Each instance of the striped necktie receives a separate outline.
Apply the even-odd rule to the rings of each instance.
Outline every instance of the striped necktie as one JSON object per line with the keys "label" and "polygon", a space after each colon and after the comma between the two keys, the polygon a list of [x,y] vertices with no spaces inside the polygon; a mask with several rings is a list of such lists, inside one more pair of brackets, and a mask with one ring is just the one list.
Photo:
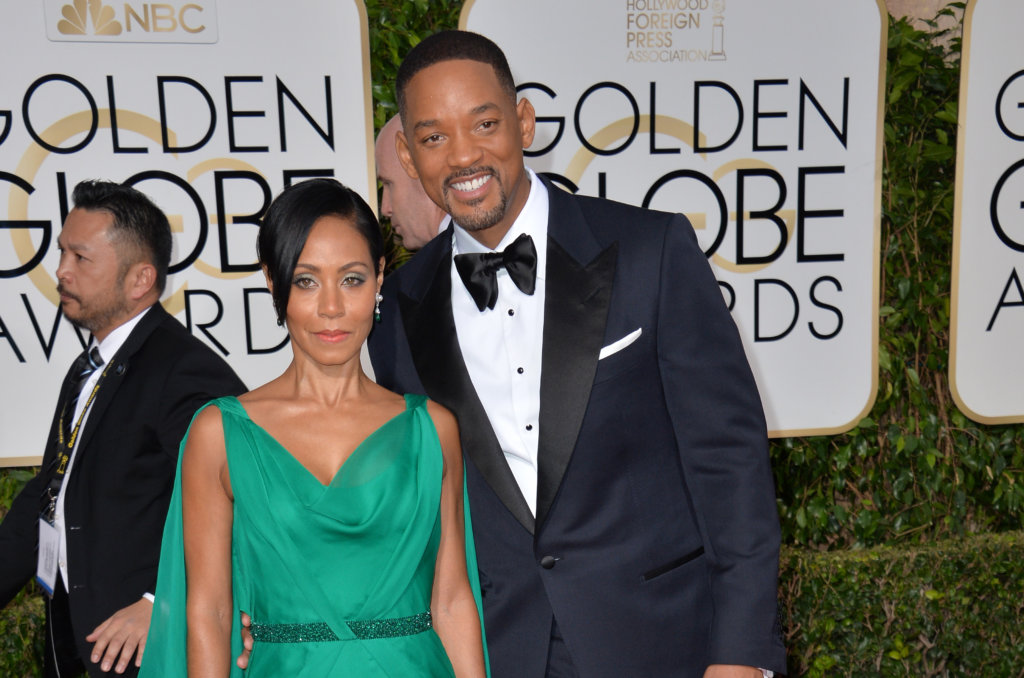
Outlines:
{"label": "striped necktie", "polygon": [[101,366],[104,362],[96,346],[94,346],[89,350],[83,351],[76,359],[70,371],[70,378],[65,406],[62,410],[64,414],[64,439],[68,440],[71,434],[77,402],[80,396],[83,384],[93,372]]}

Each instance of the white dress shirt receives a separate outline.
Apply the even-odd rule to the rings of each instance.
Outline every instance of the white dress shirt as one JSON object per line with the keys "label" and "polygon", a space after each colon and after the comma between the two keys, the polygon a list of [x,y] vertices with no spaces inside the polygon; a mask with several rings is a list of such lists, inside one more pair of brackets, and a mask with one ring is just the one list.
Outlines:
{"label": "white dress shirt", "polygon": [[[531,170],[527,169],[530,181],[529,195],[522,211],[495,250],[500,252],[524,232],[532,237],[537,253],[537,277],[534,295],[526,295],[517,288],[504,268],[497,272],[498,298],[494,309],[479,310],[453,264],[451,268],[451,302],[458,341],[471,381],[488,417],[505,457],[531,512],[536,513],[541,362],[543,334],[548,207],[548,191]],[[492,252],[456,223],[454,229],[453,254]]]}
{"label": "white dress shirt", "polygon": [[[89,396],[107,365],[124,343],[142,317],[151,307],[146,309],[113,330],[96,346],[103,361],[102,365],[86,378],[82,384],[79,397],[71,421],[72,429],[82,416],[79,432],[84,431],[89,415],[88,411],[83,412]],[[70,456],[55,506],[54,523],[59,535],[58,564],[65,587],[70,587],[67,560],[67,552],[64,508],[65,490],[74,465],[81,436],[79,435]]]}

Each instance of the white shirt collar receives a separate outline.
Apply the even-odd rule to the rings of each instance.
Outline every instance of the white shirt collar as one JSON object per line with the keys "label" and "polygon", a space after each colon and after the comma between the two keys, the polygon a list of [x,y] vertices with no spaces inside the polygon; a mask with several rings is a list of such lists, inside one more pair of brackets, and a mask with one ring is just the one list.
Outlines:
{"label": "white shirt collar", "polygon": [[138,323],[142,318],[153,306],[149,306],[127,321],[114,329],[100,342],[96,345],[105,364],[110,361],[125,342]]}
{"label": "white shirt collar", "polygon": [[525,168],[530,181],[529,192],[526,203],[508,231],[494,250],[491,250],[477,240],[454,221],[453,254],[468,253],[480,253],[502,250],[522,234],[526,233],[532,237],[537,253],[537,277],[543,279],[546,268],[546,253],[548,222],[548,193],[545,186],[531,169]]}

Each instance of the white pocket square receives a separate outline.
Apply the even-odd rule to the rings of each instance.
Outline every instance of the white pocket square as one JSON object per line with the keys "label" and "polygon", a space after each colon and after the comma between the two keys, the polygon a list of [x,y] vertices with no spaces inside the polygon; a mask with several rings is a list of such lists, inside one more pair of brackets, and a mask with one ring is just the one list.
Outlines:
{"label": "white pocket square", "polygon": [[642,335],[642,327],[637,329],[618,340],[602,348],[599,354],[599,361],[625,348],[636,341]]}

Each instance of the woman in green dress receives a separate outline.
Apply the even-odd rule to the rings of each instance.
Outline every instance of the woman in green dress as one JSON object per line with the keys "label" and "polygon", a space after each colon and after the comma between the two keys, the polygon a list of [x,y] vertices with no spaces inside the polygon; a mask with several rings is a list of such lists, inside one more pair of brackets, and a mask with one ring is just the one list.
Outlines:
{"label": "woman in green dress", "polygon": [[283,375],[239,398],[218,398],[196,415],[183,445],[176,491],[166,527],[152,623],[141,676],[185,675],[192,676],[243,675],[232,659],[240,654],[239,612],[251,614],[254,644],[244,676],[485,676],[478,608],[467,573],[462,460],[456,421],[449,411],[421,396],[399,396],[373,383],[360,366],[360,351],[373,325],[383,274],[383,244],[374,214],[358,195],[332,179],[315,179],[289,187],[272,203],[262,223],[258,241],[259,256],[280,322],[286,323],[295,356]]}

